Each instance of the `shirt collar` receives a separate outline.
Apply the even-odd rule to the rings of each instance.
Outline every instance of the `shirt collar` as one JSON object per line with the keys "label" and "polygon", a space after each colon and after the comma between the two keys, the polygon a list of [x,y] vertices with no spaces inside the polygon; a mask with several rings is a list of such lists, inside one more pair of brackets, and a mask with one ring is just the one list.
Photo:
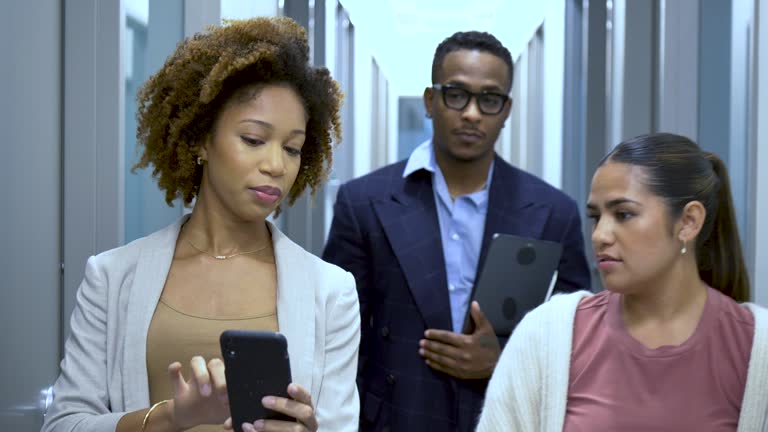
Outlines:
{"label": "shirt collar", "polygon": [[[430,139],[422,143],[413,150],[406,164],[403,174],[403,178],[406,178],[415,172],[423,169],[433,173],[439,172],[442,174],[436,162],[434,152],[432,148],[432,140]],[[486,186],[485,190],[489,190],[491,186],[491,182],[495,164],[495,160],[493,160],[490,165],[486,182]]]}
{"label": "shirt collar", "polygon": [[403,173],[403,177],[406,178],[415,172],[423,169],[433,173],[437,170],[437,165],[435,159],[434,153],[432,150],[431,139],[424,142],[415,148],[411,154],[407,162]]}

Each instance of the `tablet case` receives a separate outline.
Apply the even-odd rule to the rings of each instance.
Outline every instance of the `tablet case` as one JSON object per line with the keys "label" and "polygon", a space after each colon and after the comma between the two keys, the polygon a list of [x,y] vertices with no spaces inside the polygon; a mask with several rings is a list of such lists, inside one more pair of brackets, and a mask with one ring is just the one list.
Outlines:
{"label": "tablet case", "polygon": [[[526,313],[548,300],[557,277],[557,270],[563,247],[560,243],[505,234],[494,234],[489,249],[485,263],[474,286],[472,299],[478,301],[482,311],[493,326],[497,336],[509,336]],[[473,326],[469,307],[463,324],[465,333],[472,332]]]}

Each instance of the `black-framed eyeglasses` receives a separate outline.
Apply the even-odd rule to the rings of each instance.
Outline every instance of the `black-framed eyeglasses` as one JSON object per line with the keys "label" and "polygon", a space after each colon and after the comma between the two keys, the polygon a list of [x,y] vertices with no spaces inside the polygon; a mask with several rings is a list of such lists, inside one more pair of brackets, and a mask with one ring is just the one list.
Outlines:
{"label": "black-framed eyeglasses", "polygon": [[442,98],[445,106],[451,109],[460,111],[465,109],[473,96],[476,100],[479,109],[482,114],[491,115],[496,115],[502,112],[506,103],[511,98],[504,94],[493,92],[484,91],[476,93],[471,92],[461,87],[448,84],[433,84],[432,89],[442,92]]}

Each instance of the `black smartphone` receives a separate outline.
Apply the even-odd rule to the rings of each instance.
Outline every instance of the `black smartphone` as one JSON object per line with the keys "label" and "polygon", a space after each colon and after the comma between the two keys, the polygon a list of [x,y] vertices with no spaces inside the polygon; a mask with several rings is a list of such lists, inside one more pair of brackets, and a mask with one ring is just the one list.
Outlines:
{"label": "black smartphone", "polygon": [[266,396],[273,396],[289,398],[287,387],[292,382],[286,338],[279,333],[238,330],[225,330],[220,337],[222,356],[225,366],[225,375],[233,427],[236,432],[242,432],[241,425],[245,422],[251,423],[260,419],[271,419],[291,421],[296,419],[263,407],[262,398]]}

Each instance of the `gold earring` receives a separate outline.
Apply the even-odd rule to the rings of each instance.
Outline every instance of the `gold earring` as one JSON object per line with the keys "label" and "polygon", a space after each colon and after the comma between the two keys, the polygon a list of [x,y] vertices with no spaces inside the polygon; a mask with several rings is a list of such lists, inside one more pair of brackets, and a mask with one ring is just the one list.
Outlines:
{"label": "gold earring", "polygon": [[197,165],[201,165],[203,164],[203,160],[201,156],[198,156],[197,159]]}

